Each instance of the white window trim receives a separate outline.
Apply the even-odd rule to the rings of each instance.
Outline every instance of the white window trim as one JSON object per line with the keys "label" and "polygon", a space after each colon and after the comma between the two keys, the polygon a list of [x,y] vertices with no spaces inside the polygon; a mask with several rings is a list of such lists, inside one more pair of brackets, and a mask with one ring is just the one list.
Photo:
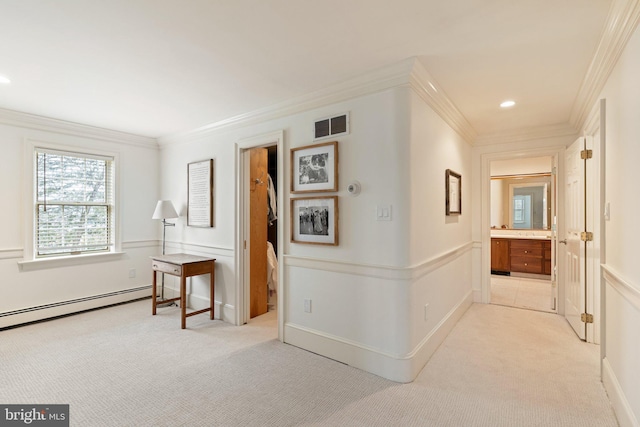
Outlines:
{"label": "white window trim", "polygon": [[[19,263],[22,268],[35,268],[39,266],[45,268],[102,261],[107,258],[122,256],[121,245],[121,227],[120,206],[121,202],[120,189],[120,156],[119,152],[103,150],[84,146],[78,146],[66,145],[31,139],[25,139],[24,162],[23,214],[24,222],[24,252],[23,260]],[[36,148],[40,148],[108,157],[112,157],[114,164],[114,222],[113,228],[114,234],[114,245],[109,252],[79,254],[75,255],[67,255],[56,257],[36,258],[35,253],[35,199],[36,195],[35,166],[35,156]]]}

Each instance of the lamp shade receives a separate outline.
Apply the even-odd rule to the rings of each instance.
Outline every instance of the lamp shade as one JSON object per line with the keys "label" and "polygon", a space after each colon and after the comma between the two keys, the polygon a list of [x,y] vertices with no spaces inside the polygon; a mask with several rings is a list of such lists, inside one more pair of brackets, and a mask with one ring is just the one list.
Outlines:
{"label": "lamp shade", "polygon": [[160,200],[157,204],[155,210],[153,214],[152,219],[161,219],[178,218],[179,216],[170,200]]}

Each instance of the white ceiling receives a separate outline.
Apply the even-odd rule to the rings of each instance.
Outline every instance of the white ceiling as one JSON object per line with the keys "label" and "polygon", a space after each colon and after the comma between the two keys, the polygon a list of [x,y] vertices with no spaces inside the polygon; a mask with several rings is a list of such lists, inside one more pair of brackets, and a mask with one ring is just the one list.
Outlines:
{"label": "white ceiling", "polygon": [[[0,108],[13,110],[152,137],[171,135],[272,105],[416,56],[480,136],[522,129],[568,123],[574,104],[601,37],[612,0],[130,0],[3,0],[0,6],[0,74],[12,79],[11,85],[0,85]],[[507,98],[518,102],[517,107],[502,111],[497,105]]]}

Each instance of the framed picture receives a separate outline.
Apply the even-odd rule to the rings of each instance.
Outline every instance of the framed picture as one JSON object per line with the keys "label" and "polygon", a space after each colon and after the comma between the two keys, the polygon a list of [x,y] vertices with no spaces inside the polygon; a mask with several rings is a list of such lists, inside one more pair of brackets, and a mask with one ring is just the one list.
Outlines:
{"label": "framed picture", "polygon": [[301,243],[331,245],[338,246],[338,196],[328,196],[326,197],[317,197],[299,198],[291,199],[291,241],[294,243]]}
{"label": "framed picture", "polygon": [[187,216],[187,225],[197,227],[213,227],[213,171],[213,159],[188,163],[188,193]]}
{"label": "framed picture", "polygon": [[291,193],[320,192],[329,192],[338,191],[338,141],[333,141],[297,148],[291,149]]}
{"label": "framed picture", "polygon": [[446,171],[446,215],[461,215],[461,175],[448,169]]}

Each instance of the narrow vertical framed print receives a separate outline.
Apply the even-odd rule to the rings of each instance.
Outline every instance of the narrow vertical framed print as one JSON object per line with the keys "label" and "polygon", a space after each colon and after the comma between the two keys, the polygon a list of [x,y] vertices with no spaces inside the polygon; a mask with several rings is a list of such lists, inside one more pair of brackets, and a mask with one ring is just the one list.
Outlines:
{"label": "narrow vertical framed print", "polygon": [[461,215],[461,175],[449,169],[447,169],[445,173],[446,201],[446,216],[455,215]]}
{"label": "narrow vertical framed print", "polygon": [[188,192],[187,215],[187,225],[195,227],[213,227],[214,221],[213,214],[214,210],[213,206],[214,182],[213,175],[214,171],[213,166],[213,159],[209,159],[203,161],[188,163]]}

